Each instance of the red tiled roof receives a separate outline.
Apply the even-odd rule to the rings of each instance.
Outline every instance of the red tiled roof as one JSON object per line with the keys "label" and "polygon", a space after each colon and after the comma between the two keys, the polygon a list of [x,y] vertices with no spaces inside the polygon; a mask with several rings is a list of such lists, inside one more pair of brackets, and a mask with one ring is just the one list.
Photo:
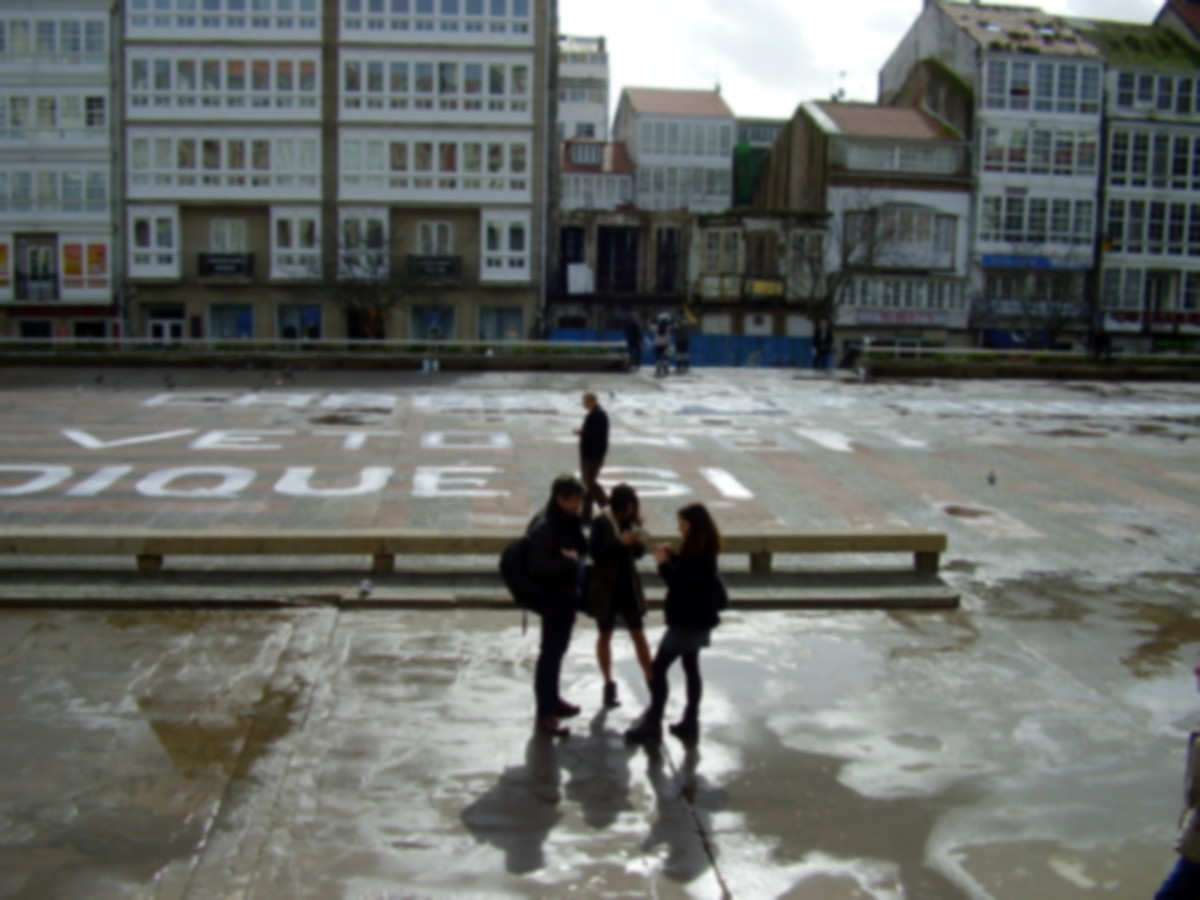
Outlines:
{"label": "red tiled roof", "polygon": [[[599,141],[581,140],[569,140],[562,143],[561,169],[563,173],[622,174],[633,174],[634,165],[624,142],[615,142],[607,143]],[[600,165],[575,163],[571,158],[570,149],[572,145],[589,144],[603,147],[603,161]]]}
{"label": "red tiled roof", "polygon": [[815,103],[842,132],[848,135],[863,137],[927,140],[961,140],[952,131],[936,119],[919,109],[908,107],[894,107],[863,103],[827,102]]}
{"label": "red tiled roof", "polygon": [[642,88],[625,88],[623,92],[636,112],[649,114],[694,117],[725,118],[733,118],[733,113],[718,91],[674,89]]}
{"label": "red tiled roof", "polygon": [[1200,5],[1179,0],[1169,0],[1168,4],[1175,13],[1184,22],[1194,35],[1200,38]]}

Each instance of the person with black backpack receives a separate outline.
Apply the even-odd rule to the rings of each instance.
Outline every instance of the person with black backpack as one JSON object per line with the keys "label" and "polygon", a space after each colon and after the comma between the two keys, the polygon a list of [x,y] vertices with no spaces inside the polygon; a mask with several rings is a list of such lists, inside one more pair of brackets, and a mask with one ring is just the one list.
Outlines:
{"label": "person with black backpack", "polygon": [[655,743],[661,740],[663,718],[668,697],[668,672],[676,660],[682,658],[686,679],[686,704],[682,720],[670,726],[671,733],[683,741],[695,741],[699,735],[699,710],[703,689],[699,663],[700,651],[710,645],[712,630],[720,624],[720,612],[729,601],[718,571],[717,558],[721,548],[721,535],[707,508],[701,504],[689,504],[678,511],[678,525],[683,544],[678,552],[665,543],[654,550],[660,574],[667,585],[665,616],[668,628],[661,641],[652,664],[651,704],[636,723],[624,733],[628,742]]}
{"label": "person with black backpack", "polygon": [[575,477],[564,475],[554,481],[549,502],[529,527],[526,563],[529,575],[542,589],[536,610],[541,618],[540,650],[535,670],[536,731],[554,737],[567,737],[569,729],[561,725],[561,719],[577,716],[581,708],[563,700],[559,693],[562,662],[570,643],[576,612],[579,608],[583,565],[587,547],[580,517],[585,493],[584,487]]}

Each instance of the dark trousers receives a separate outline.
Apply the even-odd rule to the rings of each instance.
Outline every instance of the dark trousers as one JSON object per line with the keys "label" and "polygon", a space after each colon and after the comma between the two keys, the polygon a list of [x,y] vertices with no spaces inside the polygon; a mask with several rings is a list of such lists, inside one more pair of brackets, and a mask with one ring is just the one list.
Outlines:
{"label": "dark trousers", "polygon": [[604,460],[580,460],[581,479],[585,488],[585,497],[582,512],[582,518],[585,522],[593,519],[593,504],[603,510],[608,504],[608,499],[603,487],[599,484],[598,479]]}
{"label": "dark trousers", "polygon": [[631,368],[635,370],[640,369],[641,357],[641,345],[640,341],[636,342],[630,340],[627,345]]}
{"label": "dark trousers", "polygon": [[669,692],[668,672],[675,660],[681,657],[686,678],[686,705],[683,717],[684,721],[697,722],[703,687],[699,664],[700,650],[678,654],[660,647],[655,656],[652,667],[652,676],[650,684],[651,703],[646,715],[647,720],[657,723],[662,723]]}
{"label": "dark trousers", "polygon": [[1185,900],[1200,897],[1200,864],[1191,861],[1181,856],[1178,860],[1176,865],[1154,896],[1154,900]]}
{"label": "dark trousers", "polygon": [[556,717],[559,697],[562,662],[570,642],[574,623],[573,619],[552,619],[548,620],[543,618],[541,626],[540,651],[536,664],[534,686],[537,718]]}

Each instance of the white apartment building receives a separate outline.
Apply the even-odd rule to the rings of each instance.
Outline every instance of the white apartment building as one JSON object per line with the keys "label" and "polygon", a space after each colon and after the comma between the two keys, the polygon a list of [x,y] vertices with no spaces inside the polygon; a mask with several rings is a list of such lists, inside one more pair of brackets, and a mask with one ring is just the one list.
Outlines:
{"label": "white apartment building", "polygon": [[542,217],[534,213],[546,191],[551,0],[129,0],[125,13],[125,142],[129,276],[136,289],[134,328],[157,339],[426,337],[434,328],[442,338],[523,337],[536,315]]}
{"label": "white apartment building", "polygon": [[3,0],[0,4],[0,335],[27,339],[106,338],[119,336],[114,227],[112,46],[112,0]]}
{"label": "white apartment building", "polygon": [[547,86],[553,52],[552,2],[541,0],[387,0],[342,0],[339,40],[337,205],[340,267],[374,265],[382,248],[385,266],[405,274],[410,297],[394,330],[405,336],[422,337],[432,333],[464,339],[525,338],[536,316],[545,223],[541,212],[554,143]]}
{"label": "white apartment building", "polygon": [[[974,171],[976,182],[972,284],[976,323],[999,332],[1012,328],[1087,331],[1088,280],[1095,261],[1103,66],[1099,51],[1068,23],[1033,8],[930,0],[880,73],[881,102],[896,103],[928,59],[936,59],[969,92],[976,147]],[[933,84],[924,99],[936,111],[948,117],[952,103],[937,107],[946,94],[942,85]]]}
{"label": "white apartment building", "polygon": [[1104,194],[1101,233],[1100,296],[1103,327],[1119,342],[1144,350],[1200,335],[1200,49],[1166,28],[1115,22],[1077,21],[1073,22],[1103,53],[1107,62]]}
{"label": "white apartment building", "polygon": [[735,132],[734,114],[717,91],[626,88],[620,98],[615,122],[614,139],[625,144],[636,167],[637,207],[647,210],[686,210],[703,213],[724,211],[732,205],[732,155]]}
{"label": "white apartment building", "polygon": [[558,78],[558,115],[557,134],[559,139],[589,139],[607,141],[609,133],[609,108],[610,84],[609,65],[605,37],[592,38],[563,35],[558,38],[559,57]]}
{"label": "white apartment building", "polygon": [[295,290],[295,282],[320,278],[322,214],[322,11],[319,0],[129,0],[124,6],[123,86],[125,127],[123,145],[129,325],[133,334],[167,342],[181,339],[242,340],[283,336],[329,337],[331,311],[308,291]]}

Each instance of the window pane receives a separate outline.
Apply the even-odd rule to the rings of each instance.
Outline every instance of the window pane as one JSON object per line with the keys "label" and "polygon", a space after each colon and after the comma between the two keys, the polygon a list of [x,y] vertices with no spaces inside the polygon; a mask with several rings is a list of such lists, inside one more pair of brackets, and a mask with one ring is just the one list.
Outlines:
{"label": "window pane", "polygon": [[444,94],[453,94],[458,92],[458,66],[454,63],[441,63],[439,66],[439,93]]}
{"label": "window pane", "polygon": [[226,87],[228,91],[244,91],[246,88],[246,65],[244,61],[236,60],[231,60],[227,62],[226,76],[227,75]]}

